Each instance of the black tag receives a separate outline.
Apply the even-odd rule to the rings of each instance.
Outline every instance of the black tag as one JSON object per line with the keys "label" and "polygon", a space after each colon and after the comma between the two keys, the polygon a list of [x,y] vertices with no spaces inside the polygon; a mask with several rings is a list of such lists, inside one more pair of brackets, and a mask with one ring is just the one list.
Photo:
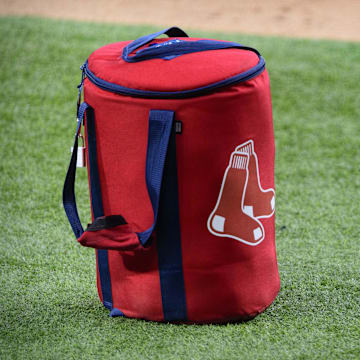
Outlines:
{"label": "black tag", "polygon": [[124,219],[121,215],[111,215],[109,216],[104,216],[96,218],[93,223],[88,225],[88,227],[85,231],[98,231],[100,230],[112,228],[120,225],[124,225],[128,223]]}
{"label": "black tag", "polygon": [[176,134],[182,134],[182,123],[181,121],[177,121],[176,120],[175,125]]}

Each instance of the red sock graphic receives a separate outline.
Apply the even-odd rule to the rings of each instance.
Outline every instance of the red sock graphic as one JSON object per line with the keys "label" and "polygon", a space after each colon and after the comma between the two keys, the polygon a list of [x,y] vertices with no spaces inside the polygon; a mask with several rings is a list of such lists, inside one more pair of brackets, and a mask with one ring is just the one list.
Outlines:
{"label": "red sock graphic", "polygon": [[254,144],[252,140],[250,140],[236,148],[237,152],[247,153],[249,156],[249,163],[248,165],[249,177],[245,196],[243,209],[245,213],[257,218],[264,218],[272,216],[275,210],[275,193],[272,188],[265,190],[261,187],[258,166],[258,161],[257,156],[254,150]]}
{"label": "red sock graphic", "polygon": [[225,237],[229,237],[250,245],[257,245],[264,239],[264,230],[262,225],[258,220],[244,212],[239,204],[243,205],[248,179],[248,167],[249,155],[246,153],[234,152],[231,156],[229,164],[225,172],[218,200],[214,210],[210,215],[208,221],[208,228],[211,233],[217,236]]}

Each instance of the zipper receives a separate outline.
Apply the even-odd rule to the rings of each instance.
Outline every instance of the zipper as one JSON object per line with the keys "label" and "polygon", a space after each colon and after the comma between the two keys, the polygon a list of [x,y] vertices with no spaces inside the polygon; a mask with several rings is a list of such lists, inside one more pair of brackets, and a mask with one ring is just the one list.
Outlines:
{"label": "zipper", "polygon": [[78,90],[77,108],[77,110],[76,115],[77,113],[77,119],[79,116],[79,110],[81,101],[81,97],[83,86],[83,85],[85,78],[85,72],[84,65],[80,66],[80,68],[81,72],[82,70],[81,80],[80,84],[77,86]]}
{"label": "zipper", "polygon": [[151,91],[128,88],[102,79],[93,74],[89,68],[87,59],[81,68],[82,72],[82,79],[80,85],[78,86],[80,94],[82,88],[85,76],[95,85],[103,90],[127,96],[145,98],[172,99],[178,99],[187,98],[205,95],[217,89],[235,84],[241,82],[247,81],[257,76],[263,72],[265,68],[265,61],[262,56],[259,55],[259,61],[257,65],[246,71],[231,77],[208,85],[193,89],[176,91],[171,92]]}

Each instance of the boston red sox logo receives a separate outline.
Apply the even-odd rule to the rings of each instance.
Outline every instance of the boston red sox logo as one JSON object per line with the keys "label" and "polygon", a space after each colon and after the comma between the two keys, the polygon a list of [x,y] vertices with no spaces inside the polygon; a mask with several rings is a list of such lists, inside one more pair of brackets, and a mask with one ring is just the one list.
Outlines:
{"label": "boston red sox logo", "polygon": [[208,229],[213,235],[232,238],[248,245],[258,245],[265,237],[265,232],[262,224],[258,219],[271,217],[274,213],[275,209],[275,191],[271,188],[264,190],[261,185],[260,180],[258,163],[258,159],[254,149],[254,140],[250,140],[236,147],[235,151],[231,154],[229,163],[224,174],[219,195],[214,209],[208,219],[207,225]]}

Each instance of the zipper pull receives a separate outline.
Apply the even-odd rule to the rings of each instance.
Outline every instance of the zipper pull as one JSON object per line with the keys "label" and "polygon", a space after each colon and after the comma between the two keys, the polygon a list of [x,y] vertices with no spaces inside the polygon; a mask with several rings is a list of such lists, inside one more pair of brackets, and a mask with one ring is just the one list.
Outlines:
{"label": "zipper pull", "polygon": [[85,77],[85,62],[81,67],[80,65],[80,69],[82,72],[81,77],[81,81],[79,85],[77,86],[78,90],[77,110],[77,112],[76,113],[78,118],[79,109],[81,102],[81,95],[83,87],[83,85]]}

